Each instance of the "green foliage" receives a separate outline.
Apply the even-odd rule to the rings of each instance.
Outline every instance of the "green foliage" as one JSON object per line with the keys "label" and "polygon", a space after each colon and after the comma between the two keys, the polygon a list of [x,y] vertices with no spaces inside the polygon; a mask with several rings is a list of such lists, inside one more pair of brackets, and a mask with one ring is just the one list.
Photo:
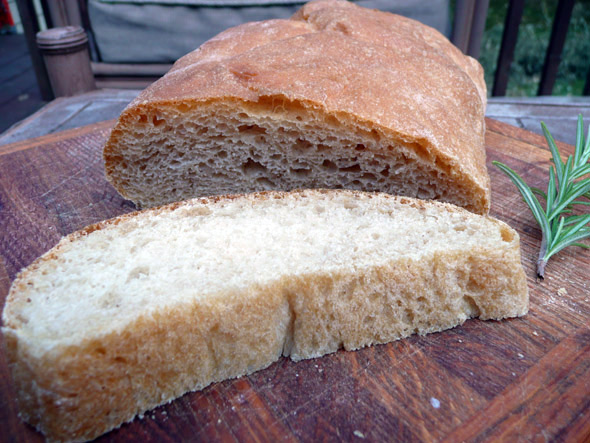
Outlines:
{"label": "green foliage", "polygon": [[[519,33],[514,58],[511,68],[507,96],[532,96],[536,95],[547,48],[549,41],[558,0],[538,0],[526,2]],[[590,0],[578,0],[575,4],[553,93],[555,95],[581,95],[586,77],[590,66],[588,54],[590,53]],[[502,0],[491,0],[488,13],[482,44],[480,59],[486,73],[485,79],[489,90],[491,90],[502,38],[504,24],[509,2]]]}
{"label": "green foliage", "polygon": [[[505,172],[517,187],[533,214],[542,231],[542,241],[539,256],[537,273],[540,278],[544,278],[544,271],[547,261],[555,254],[569,246],[590,247],[580,241],[590,237],[590,214],[571,215],[575,205],[590,206],[590,127],[586,140],[584,136],[582,115],[579,115],[576,136],[575,154],[564,163],[554,140],[544,123],[542,123],[543,131],[552,155],[553,164],[550,168],[547,192],[528,186],[517,173],[503,163],[495,161],[492,163]],[[545,209],[540,203],[536,195],[542,196],[545,201]]]}

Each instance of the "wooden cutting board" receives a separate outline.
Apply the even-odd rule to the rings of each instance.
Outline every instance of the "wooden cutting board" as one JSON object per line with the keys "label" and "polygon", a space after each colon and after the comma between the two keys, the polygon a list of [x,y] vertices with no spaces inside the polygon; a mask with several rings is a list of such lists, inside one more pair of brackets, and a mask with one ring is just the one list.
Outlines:
{"label": "wooden cutting board", "polygon": [[[530,312],[526,317],[499,322],[472,320],[452,330],[368,348],[355,352],[340,352],[321,358],[297,363],[284,359],[251,376],[212,385],[202,391],[188,394],[102,437],[116,441],[241,440],[366,440],[442,441],[482,440],[531,441],[578,441],[590,438],[590,251],[572,247],[551,259],[545,282],[536,282],[534,267],[541,234],[531,214],[514,187],[490,161],[499,160],[517,170],[529,184],[544,188],[550,156],[543,137],[488,119],[486,141],[493,190],[491,214],[511,225],[519,232],[530,294]],[[133,205],[119,197],[103,176],[101,148],[113,122],[107,122],[0,147],[0,302],[2,307],[15,273],[56,244],[60,237],[91,223],[134,210]],[[0,353],[0,439],[19,441],[40,441],[42,436],[19,420],[4,351]],[[560,145],[563,154],[573,153],[572,146]]]}

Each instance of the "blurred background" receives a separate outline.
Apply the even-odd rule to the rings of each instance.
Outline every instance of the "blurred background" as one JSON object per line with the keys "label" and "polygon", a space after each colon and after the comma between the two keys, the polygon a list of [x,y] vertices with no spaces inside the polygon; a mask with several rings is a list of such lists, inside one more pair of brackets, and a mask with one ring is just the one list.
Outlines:
{"label": "blurred background", "polygon": [[[559,0],[536,0],[525,2],[513,62],[511,66],[509,79],[506,95],[519,97],[536,95],[543,67],[545,53],[549,44],[553,23]],[[563,50],[552,95],[579,96],[583,94],[585,85],[590,69],[590,0],[577,0],[574,4]],[[482,42],[479,60],[484,68],[486,81],[489,91],[492,87],[496,63],[498,59],[509,1],[503,0],[490,0]]]}
{"label": "blurred background", "polygon": [[[165,73],[176,59],[227,27],[248,21],[279,17],[287,18],[305,2],[288,0],[0,0],[0,134],[56,98],[35,39],[36,33],[56,26],[79,25],[86,31],[92,71],[97,88],[108,88],[113,117],[105,112],[105,117],[113,118],[138,91]],[[498,96],[490,101],[488,115],[534,131],[538,121],[528,122],[526,118],[510,115],[516,105],[520,106],[519,113],[533,112],[522,107],[534,105],[566,104],[585,111],[590,101],[590,0],[357,0],[358,4],[398,13],[414,18],[438,29],[446,35],[463,51],[477,58],[484,67],[489,96]],[[499,104],[512,104],[513,108],[499,108]],[[129,90],[117,94],[113,90]],[[570,130],[567,122],[564,131]]]}

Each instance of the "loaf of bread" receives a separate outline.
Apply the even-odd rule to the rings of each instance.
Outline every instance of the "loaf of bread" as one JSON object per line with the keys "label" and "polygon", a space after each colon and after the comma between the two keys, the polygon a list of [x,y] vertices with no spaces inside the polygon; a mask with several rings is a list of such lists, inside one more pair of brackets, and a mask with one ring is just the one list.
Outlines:
{"label": "loaf of bread", "polygon": [[318,357],[342,348],[348,350],[454,327],[469,318],[494,319],[525,315],[528,308],[527,286],[520,261],[519,236],[503,222],[447,204],[354,191],[312,190],[197,199],[119,217],[71,234],[19,275],[11,288],[3,314],[3,335],[22,417],[53,440],[92,439],[150,409],[210,383],[244,375],[266,367],[283,355],[296,360]]}
{"label": "loaf of bread", "polygon": [[143,208],[194,197],[267,190],[286,190],[306,188],[342,188],[382,192],[450,202],[482,215],[489,210],[490,192],[484,145],[486,90],[481,66],[475,60],[462,54],[439,32],[416,21],[337,0],[321,0],[307,4],[291,19],[250,23],[227,30],[177,61],[168,74],[141,93],[122,113],[104,149],[106,176],[119,192]]}

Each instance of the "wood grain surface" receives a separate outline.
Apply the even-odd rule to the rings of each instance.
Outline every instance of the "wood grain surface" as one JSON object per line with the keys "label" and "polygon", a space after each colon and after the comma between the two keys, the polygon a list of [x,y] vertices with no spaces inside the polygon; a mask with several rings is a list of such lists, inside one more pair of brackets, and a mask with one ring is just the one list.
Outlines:
{"label": "wood grain surface", "polygon": [[[545,187],[550,154],[542,137],[493,120],[487,120],[488,166],[492,180],[492,215],[512,225],[521,235],[522,254],[530,292],[530,312],[526,317],[499,322],[472,320],[452,330],[350,352],[341,351],[322,358],[295,363],[285,358],[253,375],[216,384],[158,408],[100,438],[111,441],[168,441],[191,440],[285,441],[386,440],[411,441],[582,441],[590,439],[590,251],[571,247],[551,259],[546,271],[546,281],[536,282],[534,266],[541,235],[532,216],[512,184],[490,161],[499,159],[520,173],[532,186]],[[104,178],[100,150],[113,122],[106,122],[0,148],[0,301],[2,308],[10,285],[17,272],[56,244],[60,237],[89,224],[134,210],[134,206],[120,197]],[[43,437],[19,420],[4,350],[0,351],[0,441],[40,441]],[[573,152],[572,146],[560,144],[563,155]]]}

